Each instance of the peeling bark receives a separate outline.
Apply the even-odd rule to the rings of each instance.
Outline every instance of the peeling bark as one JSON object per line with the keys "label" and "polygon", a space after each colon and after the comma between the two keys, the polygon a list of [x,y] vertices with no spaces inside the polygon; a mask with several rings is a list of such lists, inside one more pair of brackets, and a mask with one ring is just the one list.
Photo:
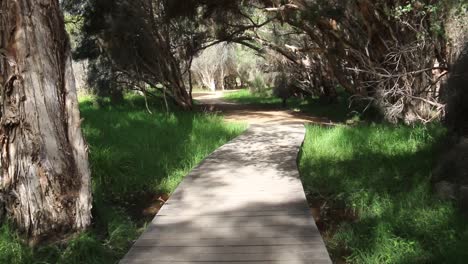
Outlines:
{"label": "peeling bark", "polygon": [[4,204],[6,216],[34,243],[47,239],[59,238],[89,226],[91,219],[90,171],[88,161],[87,147],[80,128],[80,117],[71,60],[69,41],[64,28],[64,24],[58,0],[0,0],[0,49],[3,53],[0,57],[0,78],[3,82],[0,130],[1,162],[0,187],[0,197]]}

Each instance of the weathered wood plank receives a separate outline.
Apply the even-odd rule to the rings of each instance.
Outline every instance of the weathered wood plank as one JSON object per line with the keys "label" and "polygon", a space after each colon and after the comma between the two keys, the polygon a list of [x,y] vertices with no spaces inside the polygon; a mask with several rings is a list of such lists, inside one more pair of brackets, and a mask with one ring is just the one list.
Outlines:
{"label": "weathered wood plank", "polygon": [[161,208],[160,213],[162,213],[168,210],[180,212],[189,212],[193,214],[195,212],[199,214],[205,214],[209,213],[216,214],[224,214],[242,212],[246,213],[255,212],[280,211],[283,212],[294,210],[308,211],[309,209],[306,203],[302,200],[299,202],[278,203],[276,204],[270,202],[268,203],[252,204],[245,208],[242,208],[243,204],[239,203],[237,205],[233,204],[229,204],[219,203],[205,203],[207,204],[199,203],[201,204],[193,203],[178,203],[168,202]]}
{"label": "weathered wood plank", "polygon": [[192,245],[205,246],[247,246],[270,245],[302,245],[306,244],[310,245],[319,246],[323,244],[320,237],[288,237],[284,238],[256,238],[238,239],[234,238],[212,239],[195,239],[173,240],[162,241],[162,240],[157,238],[153,239],[139,239],[135,242],[134,246],[153,246],[157,245],[174,246],[188,246]]}
{"label": "weathered wood plank", "polygon": [[165,252],[159,252],[159,254],[155,254],[155,252],[141,251],[143,252],[135,252],[133,256],[139,260],[152,260],[156,259],[159,261],[170,261],[174,262],[189,261],[215,262],[237,261],[237,262],[244,261],[276,261],[301,260],[305,261],[310,260],[319,259],[323,260],[329,258],[328,253],[326,252],[302,251],[304,252],[283,252],[247,253],[228,253],[218,254],[214,253],[206,254],[187,254],[187,251],[182,254],[172,254]]}
{"label": "weathered wood plank", "polygon": [[230,226],[237,226],[241,227],[250,225],[254,226],[273,225],[300,225],[302,226],[310,224],[313,220],[309,217],[304,215],[287,215],[265,216],[241,216],[206,215],[202,216],[159,216],[155,217],[152,223],[164,225],[189,221],[192,225],[201,226],[211,226],[215,225],[219,227]]}
{"label": "weathered wood plank", "polygon": [[178,209],[169,209],[165,208],[167,209],[161,210],[158,214],[158,216],[179,216],[183,217],[206,216],[214,216],[237,217],[241,217],[264,216],[284,216],[286,215],[291,216],[308,214],[310,210],[303,210],[298,209],[292,210],[274,210],[266,211],[261,209],[254,211],[222,212],[223,211],[217,212],[201,212],[198,210],[189,210],[191,209],[183,210],[182,208]]}
{"label": "weathered wood plank", "polygon": [[209,261],[211,262],[199,261],[160,261],[155,259],[149,260],[141,260],[137,259],[129,260],[125,259],[120,262],[122,264],[213,264],[217,263],[226,264],[305,264],[303,263],[312,264],[329,264],[332,262],[328,259],[318,259],[308,260],[305,263],[304,260],[290,260],[284,261],[286,260],[270,261],[271,260],[265,261]]}
{"label": "weathered wood plank", "polygon": [[214,238],[220,238],[229,237],[243,239],[254,237],[261,238],[268,238],[292,236],[292,237],[301,236],[317,236],[317,228],[309,226],[298,227],[287,225],[282,226],[278,226],[246,227],[234,230],[230,227],[210,227],[201,229],[189,227],[180,226],[176,228],[172,226],[168,228],[161,228],[156,226],[150,227],[147,230],[140,238],[143,239],[152,239],[157,238],[163,240],[174,238],[187,239],[195,238],[199,239]]}
{"label": "weathered wood plank", "polygon": [[193,254],[203,254],[214,253],[218,254],[233,253],[244,253],[248,254],[257,253],[266,253],[274,251],[279,252],[285,251],[294,253],[295,252],[309,252],[317,249],[312,248],[307,244],[302,244],[300,245],[258,245],[254,246],[250,245],[248,246],[244,245],[238,246],[203,246],[199,245],[181,246],[153,245],[149,245],[145,246],[135,247],[133,251],[130,252],[126,255],[129,256],[136,254],[134,253],[153,252],[166,252],[169,254],[176,254],[181,252],[185,252]]}

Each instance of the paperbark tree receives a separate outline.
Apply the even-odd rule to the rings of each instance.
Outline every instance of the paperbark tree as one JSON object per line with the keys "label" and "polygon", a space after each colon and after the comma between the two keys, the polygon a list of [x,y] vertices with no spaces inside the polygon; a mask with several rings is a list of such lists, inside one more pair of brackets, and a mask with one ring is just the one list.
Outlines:
{"label": "paperbark tree", "polygon": [[64,28],[64,23],[58,0],[0,0],[0,59],[0,79],[2,86],[0,136],[1,155],[0,196],[7,217],[34,243],[46,239],[56,239],[87,227],[91,221],[90,171],[88,161],[87,146],[80,130],[80,117],[71,62],[69,39]]}
{"label": "paperbark tree", "polygon": [[235,66],[236,62],[233,57],[235,56],[233,47],[226,44],[222,43],[210,47],[202,51],[193,61],[191,69],[198,78],[198,81],[206,88],[210,89],[211,91],[220,90],[224,90],[224,79],[226,75],[234,73],[236,72]]}

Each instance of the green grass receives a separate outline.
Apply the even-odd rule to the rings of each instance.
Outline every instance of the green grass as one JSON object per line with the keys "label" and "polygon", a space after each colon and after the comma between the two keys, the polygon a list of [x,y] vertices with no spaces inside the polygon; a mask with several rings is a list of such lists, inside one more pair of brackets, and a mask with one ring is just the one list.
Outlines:
{"label": "green grass", "polygon": [[93,177],[93,225],[90,230],[65,243],[59,243],[33,249],[23,244],[9,224],[5,224],[0,227],[0,263],[24,264],[29,263],[46,263],[87,264],[116,263],[127,251],[132,242],[143,230],[146,219],[139,217],[137,210],[142,209],[138,203],[150,194],[163,194],[172,192],[185,175],[205,157],[214,150],[239,134],[245,129],[245,125],[224,123],[222,117],[214,115],[189,112],[175,112],[167,114],[162,111],[163,107],[157,102],[153,102],[150,106],[155,114],[150,114],[145,110],[144,101],[140,96],[128,96],[124,105],[116,107],[110,105],[105,101],[101,107],[92,96],[81,97],[80,104],[83,121],[82,126],[86,138],[90,146],[90,159]]}
{"label": "green grass", "polygon": [[382,125],[337,126],[331,127],[309,126],[300,159],[300,170],[306,192],[311,200],[324,200],[329,211],[347,212],[353,216],[344,221],[336,222],[334,227],[327,230],[325,236],[328,249],[335,259],[344,258],[350,263],[465,263],[468,258],[468,223],[451,203],[440,201],[432,196],[430,185],[430,180],[437,143],[445,133],[440,125],[418,126],[413,127]]}
{"label": "green grass", "polygon": [[228,101],[243,104],[267,105],[280,106],[281,106],[281,99],[277,97],[272,96],[271,93],[259,94],[252,93],[247,89],[241,89],[241,90],[230,92],[228,92],[223,95],[223,99],[227,100]]}
{"label": "green grass", "polygon": [[220,116],[188,112],[156,113],[152,115],[148,114],[140,98],[134,98],[124,107],[110,107],[103,109],[97,109],[95,103],[91,100],[82,100],[81,107],[82,115],[86,120],[82,128],[91,147],[90,155],[92,166],[95,188],[105,187],[106,192],[118,195],[140,191],[152,191],[158,193],[170,193],[190,170],[212,151],[237,135],[245,129],[244,125],[225,124]]}

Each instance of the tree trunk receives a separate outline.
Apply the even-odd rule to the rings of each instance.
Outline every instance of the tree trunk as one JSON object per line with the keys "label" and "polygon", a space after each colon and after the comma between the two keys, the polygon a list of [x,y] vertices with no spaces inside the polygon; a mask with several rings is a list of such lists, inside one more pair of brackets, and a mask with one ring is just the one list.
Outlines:
{"label": "tree trunk", "polygon": [[58,0],[0,0],[0,79],[3,83],[0,131],[1,156],[0,197],[8,218],[34,243],[47,239],[57,239],[89,226],[91,219],[90,171],[88,161],[87,147],[80,129],[80,118],[71,61],[69,41],[64,28],[64,23]]}
{"label": "tree trunk", "polygon": [[204,72],[205,71],[200,71],[199,76],[200,76],[200,80],[204,87],[208,88],[210,91],[214,92],[216,89],[215,78],[214,80],[213,74]]}
{"label": "tree trunk", "polygon": [[219,70],[215,72],[214,76],[215,82],[215,90],[222,91],[226,90],[225,89],[224,84],[224,71],[223,69],[219,69]]}

